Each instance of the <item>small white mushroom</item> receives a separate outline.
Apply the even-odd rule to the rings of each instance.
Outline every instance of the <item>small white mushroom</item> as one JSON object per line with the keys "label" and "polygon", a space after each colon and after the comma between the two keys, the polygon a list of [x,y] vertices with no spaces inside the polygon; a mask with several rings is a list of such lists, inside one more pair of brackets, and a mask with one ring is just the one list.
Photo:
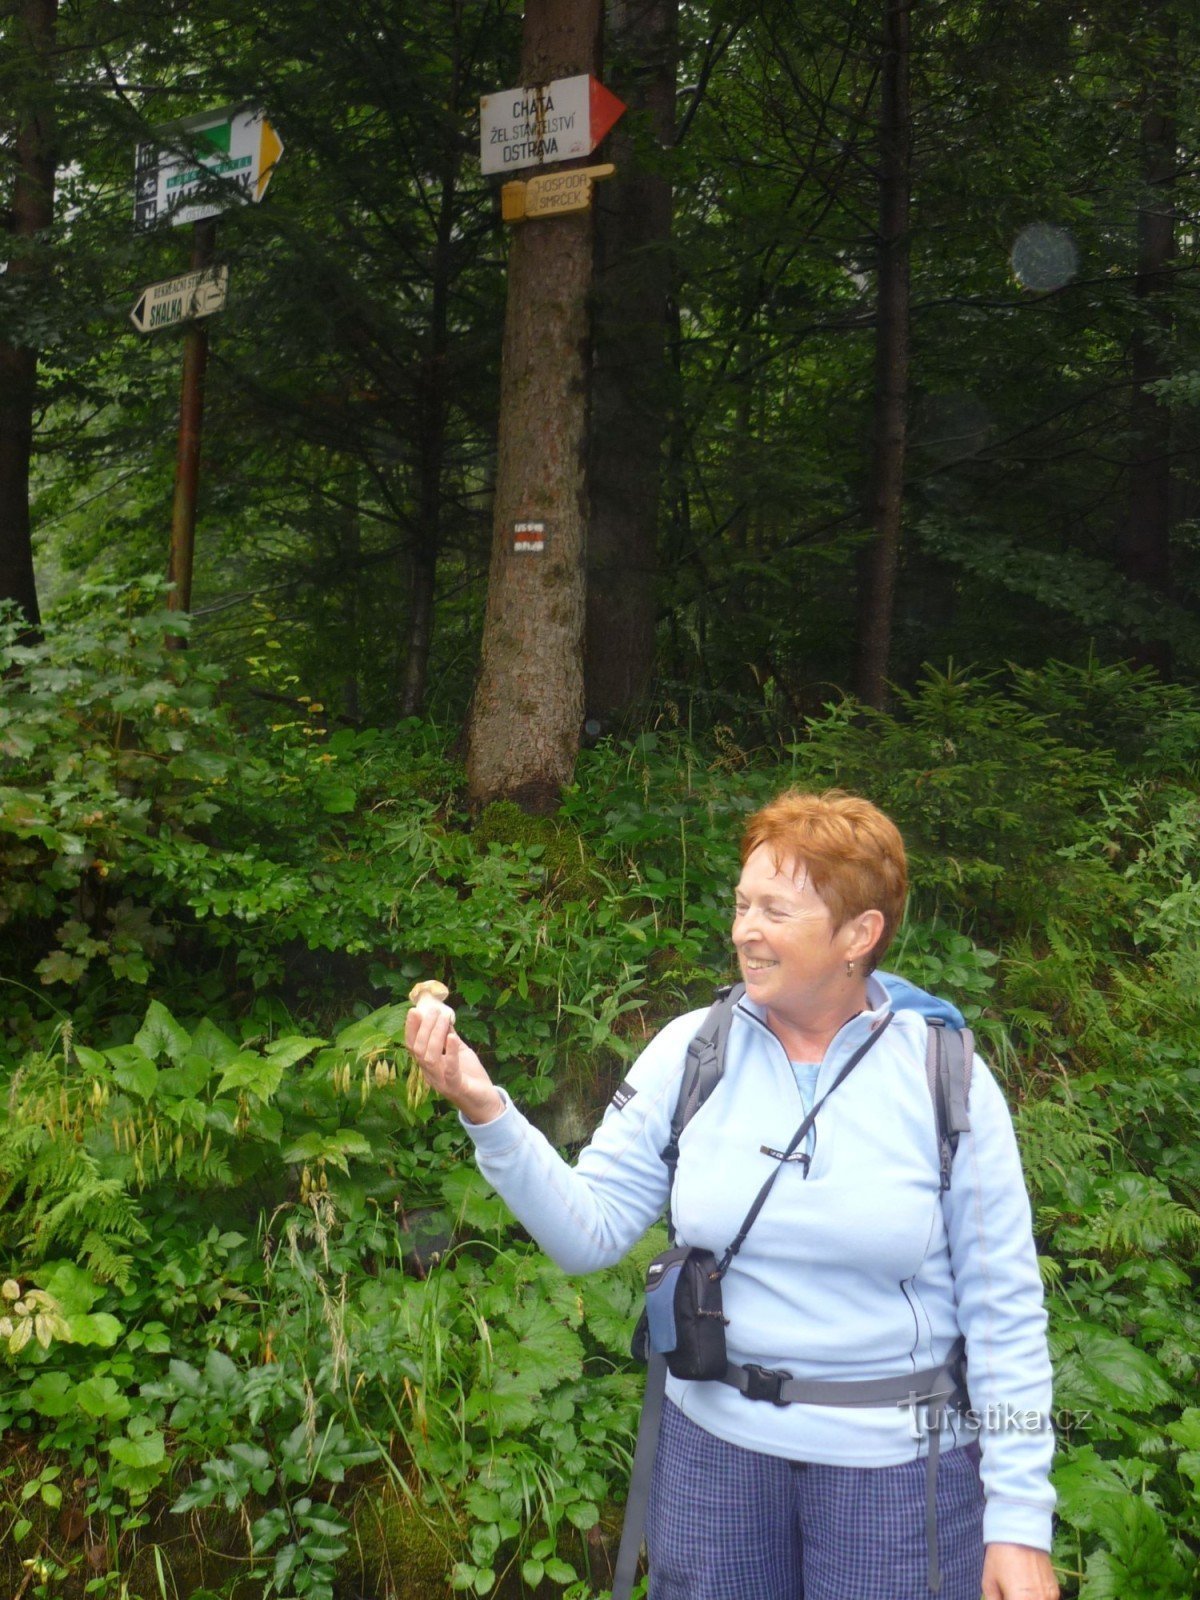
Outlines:
{"label": "small white mushroom", "polygon": [[422,980],[414,985],[410,990],[408,998],[412,1004],[418,1005],[427,998],[437,1003],[443,1003],[448,999],[449,993],[448,987],[438,980]]}

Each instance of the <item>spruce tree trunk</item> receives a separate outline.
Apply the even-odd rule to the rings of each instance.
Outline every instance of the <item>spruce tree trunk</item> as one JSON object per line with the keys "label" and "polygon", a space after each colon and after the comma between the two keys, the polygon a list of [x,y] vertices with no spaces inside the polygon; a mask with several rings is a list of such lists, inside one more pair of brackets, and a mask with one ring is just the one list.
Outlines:
{"label": "spruce tree trunk", "polygon": [[[54,148],[54,53],[58,0],[12,0],[6,9],[11,17],[9,91],[15,110],[13,132],[15,174],[7,220],[10,243],[3,253],[9,258],[4,288],[13,301],[28,300],[47,271],[36,241],[53,223],[56,166]],[[40,619],[32,555],[29,486],[36,390],[37,350],[0,340],[0,600],[14,600],[35,629]]]}
{"label": "spruce tree trunk", "polygon": [[418,521],[411,543],[411,577],[407,651],[399,705],[400,716],[419,715],[424,707],[433,634],[437,564],[440,551],[448,402],[446,369],[449,347],[448,314],[452,237],[455,215],[455,173],[449,172],[442,180],[434,257],[428,344],[419,386]]}
{"label": "spruce tree trunk", "polygon": [[879,221],[871,509],[872,538],[862,551],[858,597],[856,692],[865,704],[882,709],[886,699],[896,581],[901,543],[909,365],[909,212],[911,172],[910,49],[910,0],[886,0],[879,122]]}
{"label": "spruce tree trunk", "polygon": [[600,186],[597,213],[596,286],[589,467],[590,508],[585,673],[587,714],[605,726],[635,705],[650,681],[655,651],[658,520],[671,385],[666,342],[671,276],[672,189],[661,155],[674,139],[679,0],[608,0],[608,43],[616,90],[630,110],[613,134],[609,154],[618,169],[613,180]]}
{"label": "spruce tree trunk", "polygon": [[[1171,374],[1167,348],[1171,333],[1171,265],[1176,255],[1174,188],[1178,151],[1174,110],[1176,95],[1173,39],[1154,63],[1146,86],[1140,138],[1143,199],[1137,217],[1138,258],[1136,283],[1137,319],[1132,339],[1131,362],[1133,388],[1130,419],[1133,442],[1126,517],[1118,541],[1118,561],[1124,576],[1167,595],[1171,577],[1171,410],[1147,387]],[[1171,668],[1169,646],[1162,640],[1144,640],[1138,653],[1140,660],[1167,674]]]}
{"label": "spruce tree trunk", "polygon": [[[467,773],[470,800],[476,806],[504,797],[533,812],[552,810],[573,772],[582,727],[586,533],[586,430],[589,353],[587,298],[591,281],[593,229],[591,210],[521,222],[512,229],[502,361],[497,480],[493,513],[493,541],[480,667],[468,725]],[[528,86],[597,69],[601,0],[526,0],[521,83]],[[543,524],[542,549],[532,531],[518,532],[518,525]]]}

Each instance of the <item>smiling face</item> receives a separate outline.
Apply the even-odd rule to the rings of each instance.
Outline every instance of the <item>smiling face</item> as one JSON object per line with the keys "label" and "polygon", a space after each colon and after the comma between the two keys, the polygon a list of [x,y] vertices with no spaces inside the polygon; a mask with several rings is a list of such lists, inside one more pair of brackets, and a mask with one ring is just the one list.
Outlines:
{"label": "smiling face", "polygon": [[[865,995],[865,961],[882,927],[880,912],[868,911],[835,929],[831,912],[813,886],[803,863],[778,862],[768,845],[760,845],[747,856],[735,893],[735,912],[732,935],[748,997],[778,1017],[800,1025],[819,1024],[828,1012],[843,1021],[847,1006]],[[854,971],[847,972],[847,962],[855,962]]]}

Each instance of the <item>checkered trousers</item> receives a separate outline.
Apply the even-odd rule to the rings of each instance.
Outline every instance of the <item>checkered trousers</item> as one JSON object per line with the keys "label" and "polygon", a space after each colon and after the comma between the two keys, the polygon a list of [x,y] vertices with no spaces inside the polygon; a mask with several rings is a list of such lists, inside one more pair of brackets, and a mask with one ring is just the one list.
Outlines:
{"label": "checkered trousers", "polygon": [[[665,1405],[648,1511],[649,1600],[930,1600],[925,1523],[926,1462],[922,1459],[882,1468],[850,1468],[792,1462],[727,1444],[693,1423],[668,1400]],[[983,1559],[982,1525],[983,1503],[976,1445],[945,1451],[937,1468],[937,1533],[942,1578],[938,1600],[979,1600]]]}

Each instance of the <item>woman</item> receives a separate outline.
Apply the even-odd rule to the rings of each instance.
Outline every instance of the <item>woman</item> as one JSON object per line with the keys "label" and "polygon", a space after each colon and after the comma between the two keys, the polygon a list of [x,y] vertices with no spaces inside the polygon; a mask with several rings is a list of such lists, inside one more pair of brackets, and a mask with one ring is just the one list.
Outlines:
{"label": "woman", "polygon": [[[723,1253],[775,1165],[779,1176],[722,1284],[729,1359],[820,1381],[890,1379],[940,1366],[965,1338],[971,1411],[945,1414],[938,1441],[935,1518],[925,1516],[927,1438],[917,1408],[763,1403],[724,1383],[669,1379],[647,1525],[651,1600],[927,1600],[931,1582],[926,1540],[933,1537],[944,1600],[1057,1600],[1050,1559],[1050,1370],[1030,1215],[1009,1115],[992,1076],[977,1058],[970,1083],[970,1130],[959,1138],[950,1189],[940,1192],[936,1132],[925,1073],[926,1023],[916,1011],[893,1009],[875,968],[901,920],[906,891],[904,847],[895,826],[869,802],[836,792],[820,796],[788,792],[751,817],[745,830],[732,933],[746,992],[734,1010],[721,1081],[683,1133],[671,1207],[679,1242]],[[659,1216],[669,1195],[662,1157],[688,1045],[705,1013],[672,1021],[645,1049],[574,1169],[568,1167],[490,1078],[455,1030],[450,1008],[426,1000],[410,1013],[405,1041],[431,1084],[458,1107],[482,1169],[526,1228],[568,1272],[591,1270],[618,1260]],[[780,1167],[778,1148],[817,1104],[803,1159]],[[830,1092],[845,1064],[857,1054],[856,1067]]]}

